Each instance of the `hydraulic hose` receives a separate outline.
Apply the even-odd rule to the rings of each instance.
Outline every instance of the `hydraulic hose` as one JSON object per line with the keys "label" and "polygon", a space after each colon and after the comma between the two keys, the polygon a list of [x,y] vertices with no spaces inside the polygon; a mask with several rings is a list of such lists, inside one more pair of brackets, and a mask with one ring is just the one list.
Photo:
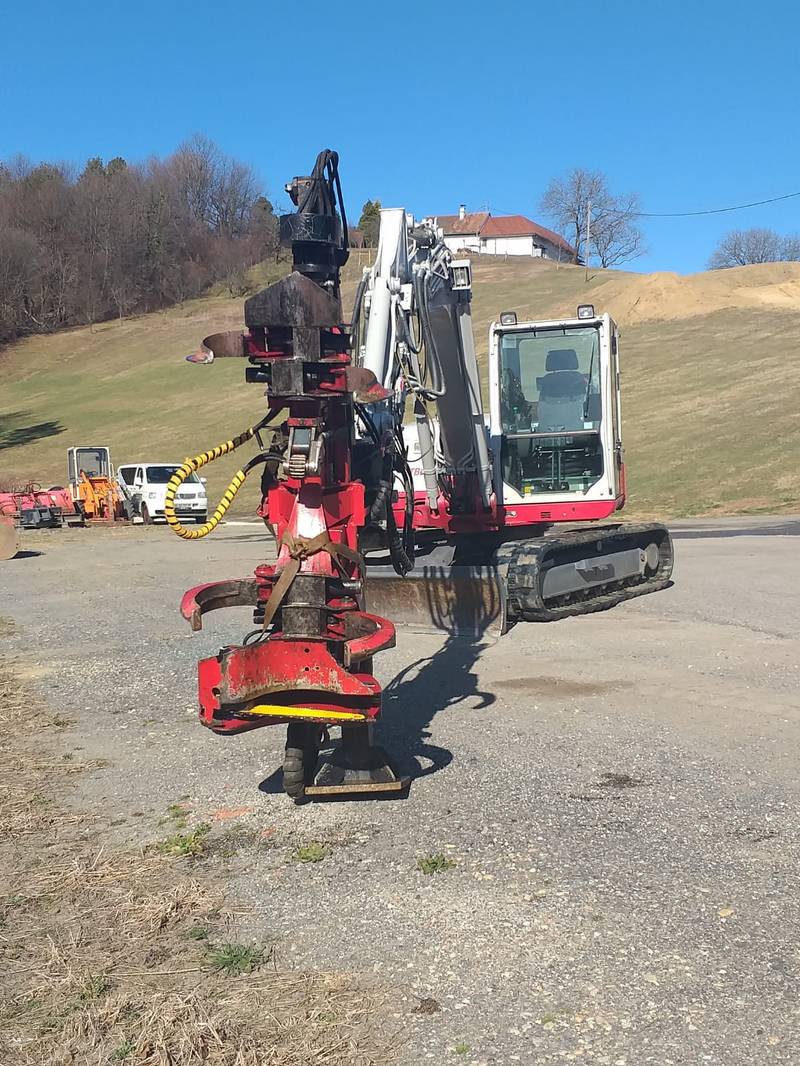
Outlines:
{"label": "hydraulic hose", "polygon": [[164,510],[166,521],[174,533],[185,539],[200,539],[213,531],[223,518],[245,480],[252,462],[235,473],[215,511],[204,525],[193,529],[188,529],[181,524],[175,513],[175,496],[178,489],[189,476],[211,462],[235,450],[252,438],[263,423],[246,430],[232,439],[218,445],[209,451],[187,459],[170,479],[167,485]]}

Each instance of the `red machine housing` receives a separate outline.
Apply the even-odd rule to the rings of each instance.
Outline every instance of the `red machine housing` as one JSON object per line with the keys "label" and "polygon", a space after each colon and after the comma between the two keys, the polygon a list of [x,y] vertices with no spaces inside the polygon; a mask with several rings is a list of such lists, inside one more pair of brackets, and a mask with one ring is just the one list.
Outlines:
{"label": "red machine housing", "polygon": [[[507,527],[534,527],[538,525],[567,522],[590,521],[607,518],[624,506],[624,495],[612,500],[602,500],[579,503],[515,503],[498,507],[493,494],[489,508],[468,513],[452,513],[447,496],[440,494],[437,510],[431,509],[425,492],[416,492],[414,501],[413,524],[415,530],[437,529],[447,534],[490,533],[500,532]],[[393,506],[396,523],[402,524],[406,503],[404,494],[399,492]]]}
{"label": "red machine housing", "polygon": [[[273,529],[279,549],[276,563],[258,565],[253,577],[198,586],[185,594],[180,611],[198,629],[204,612],[220,607],[250,604],[261,631],[252,642],[228,647],[199,663],[200,720],[218,734],[236,733],[297,718],[321,724],[369,724],[380,715],[381,689],[371,672],[372,656],[395,643],[395,629],[388,621],[362,611],[363,562],[358,554],[358,532],[365,522],[364,485],[351,479],[354,414],[352,393],[357,390],[363,399],[383,399],[387,393],[376,385],[373,374],[350,367],[348,334],[332,317],[339,305],[311,281],[296,272],[246,303],[246,316],[251,328],[241,343],[251,365],[250,380],[268,382],[268,408],[274,416],[287,411],[288,449],[283,465],[284,478],[268,483],[259,513]],[[293,317],[306,323],[313,317],[315,326],[290,324]]]}
{"label": "red machine housing", "polygon": [[62,523],[62,516],[78,514],[68,489],[55,487],[45,490],[35,482],[30,482],[18,489],[0,491],[0,514],[13,519],[21,525],[34,528],[42,526],[59,527]]}

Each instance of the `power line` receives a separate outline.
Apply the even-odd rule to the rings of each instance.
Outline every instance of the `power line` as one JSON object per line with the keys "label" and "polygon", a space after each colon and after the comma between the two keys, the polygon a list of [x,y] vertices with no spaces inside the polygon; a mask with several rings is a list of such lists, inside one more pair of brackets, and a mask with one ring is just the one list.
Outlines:
{"label": "power line", "polygon": [[[719,208],[678,212],[633,212],[622,209],[604,208],[605,213],[624,215],[631,218],[668,218],[691,217],[733,212],[773,203],[793,198],[800,197],[800,192],[791,193],[762,200],[738,205]],[[515,214],[515,212],[500,211],[500,215]]]}
{"label": "power line", "polygon": [[725,213],[737,211],[768,204],[800,196],[800,192],[791,193],[762,200],[733,206],[711,209],[681,212],[668,212],[664,213],[646,212],[629,212],[611,210],[611,213],[628,214],[632,217],[655,218],[678,217],[689,217]]}

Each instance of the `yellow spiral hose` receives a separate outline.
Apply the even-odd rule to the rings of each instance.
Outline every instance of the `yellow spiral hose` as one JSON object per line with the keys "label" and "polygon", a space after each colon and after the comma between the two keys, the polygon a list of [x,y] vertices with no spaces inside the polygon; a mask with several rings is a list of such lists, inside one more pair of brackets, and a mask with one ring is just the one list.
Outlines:
{"label": "yellow spiral hose", "polygon": [[192,458],[187,458],[181,466],[170,479],[167,485],[164,511],[166,520],[173,532],[185,539],[200,539],[213,531],[223,518],[246,478],[246,472],[241,469],[235,473],[218,506],[206,523],[194,529],[188,529],[181,524],[175,513],[175,496],[178,489],[189,476],[207,464],[233,451],[255,435],[256,427],[251,427],[236,437]]}

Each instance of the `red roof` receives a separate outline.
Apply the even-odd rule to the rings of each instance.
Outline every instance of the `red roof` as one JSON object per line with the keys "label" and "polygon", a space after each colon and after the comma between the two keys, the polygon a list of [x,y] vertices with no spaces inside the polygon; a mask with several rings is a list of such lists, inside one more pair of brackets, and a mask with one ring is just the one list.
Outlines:
{"label": "red roof", "polygon": [[482,238],[529,236],[537,237],[562,248],[572,256],[575,250],[558,234],[520,215],[509,215],[511,216],[490,217],[480,232]]}
{"label": "red roof", "polygon": [[454,235],[473,235],[482,234],[483,228],[490,218],[489,212],[474,212],[465,214],[463,218],[458,215],[438,215],[436,221],[442,229],[445,236]]}

